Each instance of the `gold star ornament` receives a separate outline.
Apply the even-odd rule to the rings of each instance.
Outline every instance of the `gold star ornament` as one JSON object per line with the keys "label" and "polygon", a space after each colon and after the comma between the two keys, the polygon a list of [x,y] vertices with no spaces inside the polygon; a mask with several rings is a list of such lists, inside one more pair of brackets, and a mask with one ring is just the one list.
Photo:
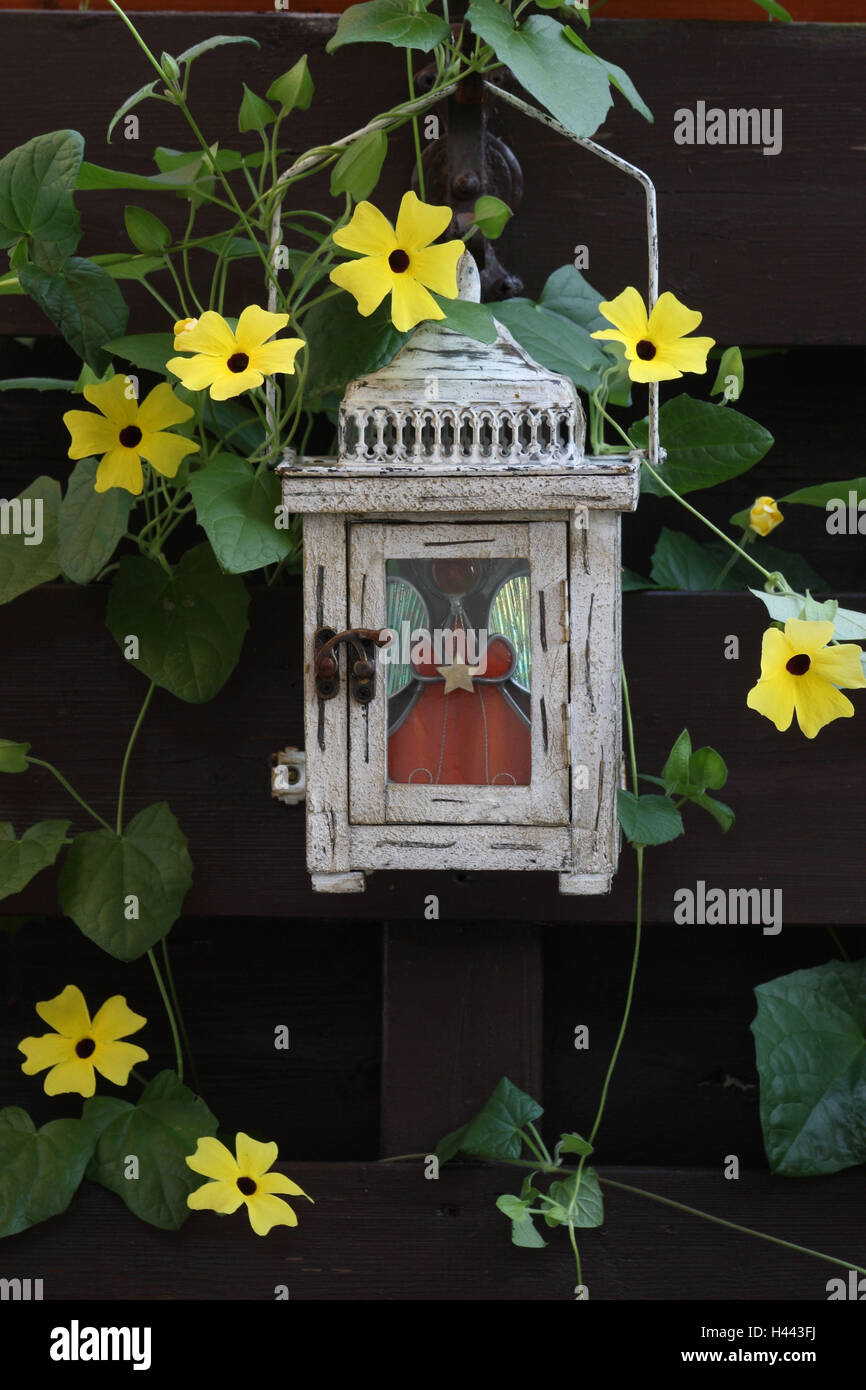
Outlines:
{"label": "gold star ornament", "polygon": [[447,695],[458,689],[464,690],[474,695],[473,677],[477,676],[481,670],[481,666],[470,666],[465,663],[455,663],[450,666],[441,666],[436,669],[443,676],[445,683],[443,692]]}

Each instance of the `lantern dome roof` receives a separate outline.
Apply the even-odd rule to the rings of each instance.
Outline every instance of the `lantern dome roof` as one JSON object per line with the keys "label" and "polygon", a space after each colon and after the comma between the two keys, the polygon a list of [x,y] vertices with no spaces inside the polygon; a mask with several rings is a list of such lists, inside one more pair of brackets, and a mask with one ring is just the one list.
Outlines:
{"label": "lantern dome roof", "polygon": [[[392,464],[403,462],[482,464],[492,462],[537,464],[580,461],[584,451],[585,416],[572,380],[543,368],[517,343],[505,327],[494,319],[497,337],[488,345],[434,321],[423,322],[387,365],[348,384],[340,406],[338,432],[340,459]],[[466,252],[461,259],[458,276],[461,300],[479,301],[480,283],[474,259]]]}

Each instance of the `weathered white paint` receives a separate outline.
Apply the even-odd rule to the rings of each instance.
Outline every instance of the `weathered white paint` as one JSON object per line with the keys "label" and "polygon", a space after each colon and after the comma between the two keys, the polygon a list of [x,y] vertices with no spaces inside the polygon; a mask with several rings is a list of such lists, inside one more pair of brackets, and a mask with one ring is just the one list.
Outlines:
{"label": "weathered white paint", "polygon": [[[350,870],[348,838],[348,775],[346,753],[347,731],[347,695],[345,689],[334,699],[320,702],[316,695],[313,662],[315,632],[320,625],[342,630],[346,625],[346,544],[344,519],[333,515],[306,515],[303,524],[304,552],[304,718],[307,785],[306,811],[307,827],[307,864],[312,873],[332,873]],[[345,652],[340,652],[341,668],[345,673]]]}
{"label": "weathered white paint", "polygon": [[[334,459],[297,459],[287,451],[280,471],[284,506],[304,515],[305,666],[308,862],[317,891],[359,891],[364,873],[379,869],[556,870],[563,893],[608,892],[620,848],[614,796],[620,773],[620,597],[619,514],[638,502],[639,454],[583,458],[584,415],[572,383],[534,364],[503,328],[490,348],[428,322],[420,327],[388,367],[349,386],[340,415],[344,454]],[[344,688],[333,701],[319,702],[312,679],[313,637],[316,627],[386,626],[386,559],[422,557],[432,554],[529,558],[532,600],[532,774],[530,788],[397,786],[388,783],[386,761],[386,681],[382,670],[373,704],[363,707],[348,698],[345,650],[339,654]]]}

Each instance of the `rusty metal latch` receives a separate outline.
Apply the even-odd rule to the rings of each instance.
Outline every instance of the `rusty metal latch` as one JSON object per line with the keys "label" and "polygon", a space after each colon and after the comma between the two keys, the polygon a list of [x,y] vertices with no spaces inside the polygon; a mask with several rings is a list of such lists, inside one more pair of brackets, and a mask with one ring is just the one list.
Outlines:
{"label": "rusty metal latch", "polygon": [[320,700],[332,700],[340,691],[339,646],[344,643],[353,649],[355,657],[349,672],[351,695],[358,703],[369,704],[375,696],[376,678],[376,648],[388,645],[392,636],[389,630],[352,629],[337,633],[332,629],[323,627],[316,631],[314,639],[314,667],[316,692]]}

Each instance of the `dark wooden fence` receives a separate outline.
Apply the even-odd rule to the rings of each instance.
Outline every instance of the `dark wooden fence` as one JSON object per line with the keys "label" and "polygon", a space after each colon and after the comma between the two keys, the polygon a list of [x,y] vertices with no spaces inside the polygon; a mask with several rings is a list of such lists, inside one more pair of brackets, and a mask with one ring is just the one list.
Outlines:
{"label": "dark wooden fence", "polygon": [[[192,708],[159,693],[137,744],[127,810],[167,798],[189,837],[197,873],[172,949],[205,1094],[227,1132],[248,1125],[277,1140],[292,1173],[317,1200],[293,1234],[257,1242],[242,1223],[199,1217],[171,1236],[136,1224],[110,1196],[87,1185],[68,1214],[2,1245],[0,1273],[50,1267],[45,1297],[80,1297],[83,1266],[91,1297],[270,1298],[280,1282],[298,1299],[571,1299],[574,1265],[564,1239],[539,1252],[514,1250],[493,1199],[512,1184],[512,1172],[462,1164],[427,1182],[420,1162],[377,1165],[378,1156],[425,1151],[479,1106],[503,1072],[543,1099],[552,1132],[590,1124],[623,1004],[633,913],[633,862],[628,849],[609,899],[559,899],[553,875],[376,874],[362,897],[320,898],[308,890],[302,812],[269,801],[268,754],[301,738],[299,591],[296,582],[253,594],[252,625],[239,669],[213,704]],[[726,756],[737,824],[727,837],[694,811],[686,839],[648,854],[647,932],[634,1017],[612,1091],[598,1154],[603,1174],[863,1264],[866,1198],[859,1172],[806,1183],[770,1178],[762,1152],[750,1024],[755,984],[835,953],[825,926],[838,926],[852,957],[862,955],[862,709],[811,741],[778,733],[744,705],[757,671],[764,610],[750,596],[649,594],[624,598],[624,650],[636,712],[640,766],[655,772],[683,724]],[[612,23],[593,26],[601,51],[628,69],[657,115],[652,128],[618,106],[599,138],[646,168],[660,187],[663,285],[700,306],[716,339],[789,350],[748,363],[744,408],[776,433],[777,448],[751,477],[712,496],[710,510],[721,521],[761,491],[780,494],[805,481],[862,474],[858,393],[865,340],[860,247],[864,194],[855,134],[862,126],[866,32],[856,28]],[[0,609],[0,735],[28,739],[100,807],[112,803],[127,734],[144,690],[103,627],[105,590],[52,585]],[[829,1268],[608,1189],[608,1222],[582,1242],[591,1298],[824,1298]],[[546,132],[503,114],[498,123],[525,166],[526,197],[502,251],[533,293],[579,241],[590,245],[590,279],[609,292],[642,276],[641,211],[632,190]],[[101,140],[110,114],[148,73],[111,15],[0,15],[6,88],[5,147],[67,123],[84,131],[91,160],[109,162]],[[16,1041],[32,1029],[32,1005],[76,978],[93,997],[119,989],[154,1019],[160,1008],[144,964],[118,968],[56,916],[54,879],[46,873],[3,909],[30,920],[2,934],[4,1102],[27,1105],[40,1122],[59,1113],[15,1067]],[[299,148],[337,135],[402,95],[398,64],[376,49],[330,60],[322,50],[335,21],[284,15],[143,17],[150,46],[175,52],[214,31],[252,33],[263,43],[249,82],[258,90],[308,50],[319,97],[298,122]],[[57,398],[0,394],[4,496],[39,472],[67,476]],[[784,152],[675,147],[672,112],[701,99],[720,105],[782,107]],[[673,927],[673,892],[696,883],[782,888],[785,929]],[[820,512],[792,512],[784,533],[853,607],[864,607],[861,537],[828,539]],[[25,301],[0,299],[3,376],[62,369],[65,351],[48,337],[32,348],[11,339],[47,330]],[[240,64],[229,49],[204,61],[192,91],[211,137],[233,144]],[[78,815],[47,775],[3,780],[0,816],[22,826],[39,817]],[[688,530],[668,505],[649,498],[626,524],[626,561],[644,570],[660,523]],[[152,146],[183,140],[162,108],[144,109],[140,139],[111,152],[126,168],[148,170]],[[117,203],[87,195],[88,250],[118,247]],[[409,144],[394,140],[381,199],[393,205],[408,175]],[[734,1152],[744,1167],[738,1183],[722,1178],[723,1160]],[[291,1051],[274,1053],[273,1027],[291,1027]],[[148,305],[135,303],[135,328],[156,327]],[[590,1027],[590,1050],[574,1051],[574,1026]],[[422,917],[428,895],[439,897],[439,921]],[[723,656],[728,635],[740,637],[739,661]],[[40,51],[40,84],[27,77],[35,45]],[[153,1061],[172,1064],[167,1035]]]}

